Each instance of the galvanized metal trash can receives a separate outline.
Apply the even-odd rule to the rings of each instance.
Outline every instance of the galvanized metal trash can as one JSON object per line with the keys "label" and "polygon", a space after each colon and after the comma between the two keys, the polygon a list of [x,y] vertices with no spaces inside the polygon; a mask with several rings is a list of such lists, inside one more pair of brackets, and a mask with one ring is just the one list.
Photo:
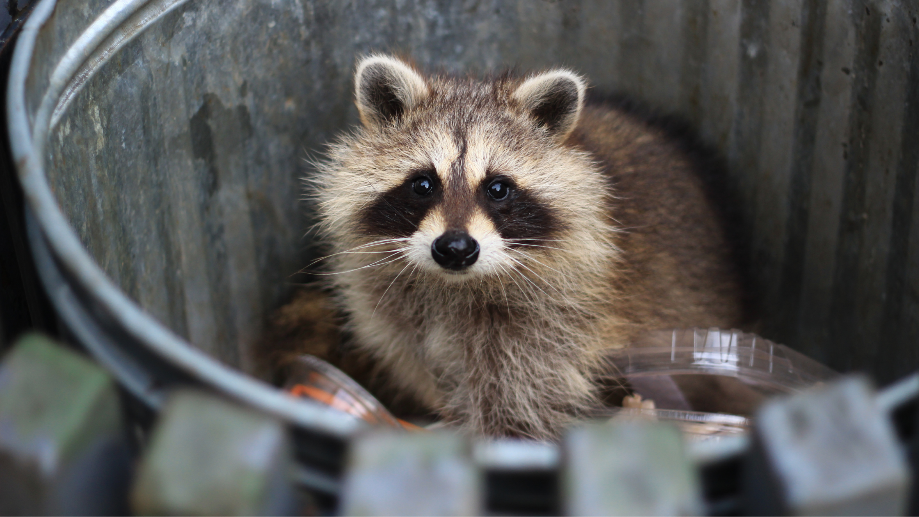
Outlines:
{"label": "galvanized metal trash can", "polygon": [[7,119],[16,165],[29,208],[31,243],[45,287],[68,329],[148,408],[160,407],[166,390],[177,384],[202,384],[296,424],[303,479],[334,492],[343,444],[357,427],[348,418],[288,397],[242,372],[252,367],[249,350],[266,314],[281,303],[308,255],[304,216],[298,203],[305,156],[357,120],[351,100],[351,72],[358,55],[375,50],[404,52],[424,67],[479,72],[512,66],[527,70],[565,64],[585,74],[598,91],[623,91],[685,118],[727,158],[743,227],[751,239],[750,259],[764,320],[760,334],[793,346],[836,369],[868,371],[884,384],[919,368],[919,144],[919,13],[914,6],[894,1],[754,0],[513,2],[481,1],[344,2],[243,0],[131,0],[41,1],[19,39],[10,76]]}

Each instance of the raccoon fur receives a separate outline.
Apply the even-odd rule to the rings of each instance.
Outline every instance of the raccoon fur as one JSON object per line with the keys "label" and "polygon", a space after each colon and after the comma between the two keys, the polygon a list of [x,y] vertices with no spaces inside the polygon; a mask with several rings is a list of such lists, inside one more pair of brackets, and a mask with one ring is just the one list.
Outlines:
{"label": "raccoon fur", "polygon": [[423,74],[407,62],[383,54],[361,59],[355,74],[356,102],[362,125],[333,143],[308,180],[309,196],[318,211],[318,234],[330,250],[324,269],[352,346],[370,355],[394,383],[464,430],[487,435],[554,439],[569,422],[597,404],[596,376],[605,350],[624,346],[647,330],[691,326],[738,327],[745,317],[741,277],[717,209],[711,203],[699,170],[704,165],[670,134],[627,109],[608,104],[586,103],[586,80],[570,70],[557,69],[518,78],[508,74],[487,80]]}

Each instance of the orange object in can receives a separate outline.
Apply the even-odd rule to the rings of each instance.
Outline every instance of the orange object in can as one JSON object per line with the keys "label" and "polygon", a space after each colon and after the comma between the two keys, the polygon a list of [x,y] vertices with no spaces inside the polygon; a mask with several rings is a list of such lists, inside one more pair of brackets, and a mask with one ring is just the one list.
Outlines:
{"label": "orange object in can", "polygon": [[319,358],[309,355],[302,355],[296,360],[284,389],[291,395],[316,401],[365,421],[373,425],[381,425],[403,429],[422,430],[422,428],[396,418],[374,397],[355,381],[340,370]]}

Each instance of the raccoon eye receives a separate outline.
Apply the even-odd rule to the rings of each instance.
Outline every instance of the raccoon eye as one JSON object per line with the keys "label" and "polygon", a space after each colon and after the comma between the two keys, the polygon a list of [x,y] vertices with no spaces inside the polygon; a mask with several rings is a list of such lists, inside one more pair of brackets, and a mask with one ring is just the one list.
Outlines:
{"label": "raccoon eye", "polygon": [[486,191],[489,197],[496,201],[500,201],[506,199],[510,192],[510,186],[506,182],[499,179],[492,182],[487,186]]}
{"label": "raccoon eye", "polygon": [[422,176],[414,180],[412,184],[412,188],[415,193],[422,196],[426,196],[430,194],[433,190],[433,183],[430,178],[426,176]]}

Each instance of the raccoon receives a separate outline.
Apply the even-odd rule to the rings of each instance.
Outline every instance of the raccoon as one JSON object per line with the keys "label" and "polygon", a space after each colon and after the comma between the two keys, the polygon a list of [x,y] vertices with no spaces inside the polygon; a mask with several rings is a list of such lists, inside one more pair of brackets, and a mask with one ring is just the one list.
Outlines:
{"label": "raccoon", "polygon": [[371,55],[358,62],[354,81],[361,126],[334,142],[307,181],[309,196],[318,213],[318,235],[332,253],[324,260],[331,290],[353,346],[370,355],[396,385],[463,430],[484,435],[555,439],[567,424],[598,404],[595,379],[605,350],[626,346],[645,330],[691,326],[740,327],[746,319],[743,282],[725,228],[698,172],[704,163],[671,134],[628,109],[610,103],[586,103],[587,82],[575,72],[561,68],[521,77],[506,74],[482,81],[469,77],[424,74],[408,62],[386,55]]}

